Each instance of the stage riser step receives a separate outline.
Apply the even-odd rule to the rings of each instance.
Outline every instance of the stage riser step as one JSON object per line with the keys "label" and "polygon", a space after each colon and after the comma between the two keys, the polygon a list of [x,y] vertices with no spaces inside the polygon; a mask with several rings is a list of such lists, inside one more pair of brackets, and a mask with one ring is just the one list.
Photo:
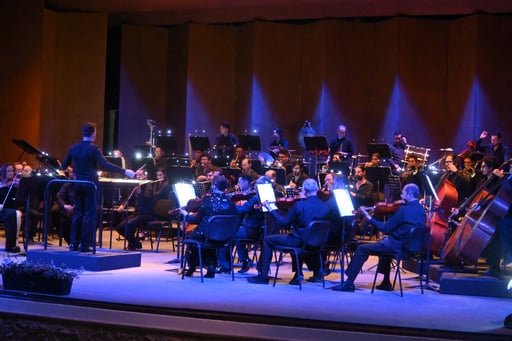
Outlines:
{"label": "stage riser step", "polygon": [[83,269],[89,271],[104,271],[127,268],[134,267],[140,267],[141,263],[141,253],[137,252],[130,252],[106,249],[97,249],[96,254],[88,253],[72,252],[63,250],[61,251],[39,250],[29,250],[27,253],[27,260],[31,262],[47,264],[53,263],[54,265],[72,269]]}

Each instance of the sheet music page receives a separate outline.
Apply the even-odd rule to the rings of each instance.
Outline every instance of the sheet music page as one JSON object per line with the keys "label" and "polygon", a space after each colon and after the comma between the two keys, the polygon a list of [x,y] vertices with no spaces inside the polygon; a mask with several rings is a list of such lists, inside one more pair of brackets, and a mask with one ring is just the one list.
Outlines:
{"label": "sheet music page", "polygon": [[174,191],[178,200],[179,206],[180,208],[186,207],[188,201],[192,199],[196,199],[196,196],[194,188],[192,184],[188,183],[178,183],[173,185],[174,189]]}
{"label": "sheet music page", "polygon": [[333,192],[341,217],[349,216],[353,216],[354,207],[353,204],[352,199],[348,190],[346,189],[334,189]]}
{"label": "sheet music page", "polygon": [[[272,184],[268,183],[266,184],[257,184],[256,187],[260,200],[261,203],[268,201],[270,204],[272,210],[278,209],[277,208],[276,204],[275,206],[276,199],[274,191]],[[268,212],[268,208],[262,207],[263,212]]]}

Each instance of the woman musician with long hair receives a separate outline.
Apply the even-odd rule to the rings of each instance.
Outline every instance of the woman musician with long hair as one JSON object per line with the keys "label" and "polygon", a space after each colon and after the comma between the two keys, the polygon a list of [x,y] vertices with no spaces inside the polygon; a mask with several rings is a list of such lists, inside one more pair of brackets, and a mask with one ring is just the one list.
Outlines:
{"label": "woman musician with long hair", "polygon": [[17,217],[16,208],[8,208],[8,201],[16,190],[17,180],[19,180],[15,174],[15,170],[13,164],[5,164],[0,169],[0,177],[2,180],[0,184],[0,221],[4,224],[6,232],[5,252],[19,253],[20,249],[17,245],[18,232],[17,223]]}

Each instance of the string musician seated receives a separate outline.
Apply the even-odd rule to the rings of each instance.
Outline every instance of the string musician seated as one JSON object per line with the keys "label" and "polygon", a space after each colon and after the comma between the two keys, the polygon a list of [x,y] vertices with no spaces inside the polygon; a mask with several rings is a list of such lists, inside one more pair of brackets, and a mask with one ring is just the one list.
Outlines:
{"label": "string musician seated", "polygon": [[[204,240],[205,238],[204,231],[210,218],[215,215],[237,215],[237,209],[229,197],[223,192],[227,189],[228,181],[224,176],[215,176],[212,181],[211,195],[205,196],[201,202],[198,212],[194,214],[189,214],[184,208],[179,210],[184,216],[184,220],[188,223],[197,224],[196,228],[188,233],[187,239]],[[207,271],[206,278],[211,278],[215,277],[217,260],[217,256],[213,249],[202,249],[203,265],[207,267]],[[185,274],[186,277],[191,277],[199,265],[198,250],[195,246],[191,245],[187,249],[187,263],[190,265]]]}
{"label": "string musician seated", "polygon": [[[235,200],[236,209],[242,220],[239,230],[235,236],[236,241],[236,249],[238,253],[238,258],[242,265],[238,273],[246,273],[250,268],[251,264],[246,243],[239,241],[243,239],[255,242],[259,241],[264,231],[263,228],[265,224],[265,218],[264,214],[261,210],[260,200],[257,194],[251,188],[251,179],[244,175],[239,178],[238,184],[239,192],[234,194],[233,199],[243,199],[241,200]],[[226,252],[218,252],[218,265],[217,272],[229,271],[229,254]],[[262,175],[256,182],[256,184],[270,183],[270,179]]]}
{"label": "string musician seated", "polygon": [[[133,251],[142,248],[142,244],[136,234],[138,227],[145,224],[154,219],[153,210],[154,204],[161,199],[168,199],[170,189],[166,179],[166,174],[164,168],[159,168],[156,172],[156,176],[157,180],[152,182],[147,183],[135,187],[132,193],[135,195],[135,213],[130,215],[118,224],[116,228],[117,232],[128,241],[127,249]],[[118,212],[123,212],[126,208],[131,197],[128,197],[126,201],[119,206]],[[145,180],[145,175],[142,173],[137,176],[141,180]]]}
{"label": "string musician seated", "polygon": [[[455,164],[455,159],[453,154],[447,154],[442,161],[441,164],[443,171],[442,175],[439,178],[436,185],[436,192],[439,193],[441,188],[446,184],[446,181],[448,181],[455,187],[457,194],[457,201],[452,204],[455,205],[460,205],[470,193],[471,184],[470,179],[464,176],[458,169]],[[453,206],[449,208],[450,210]]]}
{"label": "string musician seated", "polygon": [[17,245],[18,234],[17,223],[17,217],[16,208],[8,208],[8,200],[13,197],[11,193],[15,190],[16,183],[19,179],[15,175],[15,167],[11,164],[4,164],[0,169],[0,177],[2,180],[0,184],[0,221],[4,224],[6,232],[5,252],[19,253],[21,249]]}

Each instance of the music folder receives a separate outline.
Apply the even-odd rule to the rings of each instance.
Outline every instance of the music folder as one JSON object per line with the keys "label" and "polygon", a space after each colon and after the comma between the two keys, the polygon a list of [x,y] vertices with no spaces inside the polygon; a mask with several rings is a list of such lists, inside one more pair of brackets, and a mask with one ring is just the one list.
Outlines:
{"label": "music folder", "polygon": [[[257,184],[256,187],[257,192],[260,199],[260,202],[263,203],[268,201],[272,210],[274,210],[278,209],[276,205],[275,206],[276,199],[274,191],[272,184],[268,183],[264,183],[266,184]],[[262,211],[264,212],[268,212],[268,209],[266,207],[262,206]]]}
{"label": "music folder", "polygon": [[188,183],[177,183],[173,185],[174,192],[178,201],[179,207],[182,208],[186,207],[189,201],[189,200],[196,199],[196,196],[194,188],[192,184]]}
{"label": "music folder", "polygon": [[353,204],[352,199],[348,190],[346,189],[334,189],[333,192],[338,208],[341,217],[349,216],[353,216],[354,207]]}

